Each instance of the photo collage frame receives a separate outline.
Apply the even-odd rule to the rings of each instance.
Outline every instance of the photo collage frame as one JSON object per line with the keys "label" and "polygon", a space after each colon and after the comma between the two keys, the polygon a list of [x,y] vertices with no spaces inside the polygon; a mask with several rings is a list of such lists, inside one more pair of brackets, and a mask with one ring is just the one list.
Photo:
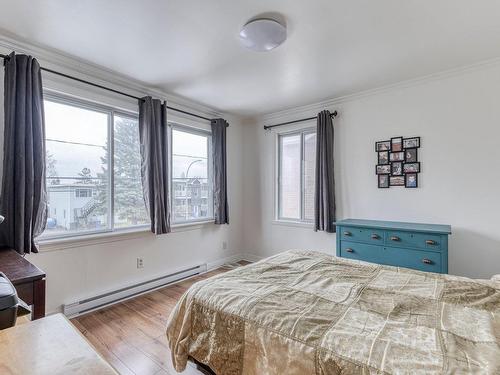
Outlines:
{"label": "photo collage frame", "polygon": [[402,138],[404,137],[394,137],[389,140],[375,142],[375,149],[377,156],[376,174],[378,179],[378,188],[388,188],[394,186],[404,186],[407,188],[418,188],[418,175],[421,171],[421,164],[418,160],[418,150],[421,144],[420,137]]}

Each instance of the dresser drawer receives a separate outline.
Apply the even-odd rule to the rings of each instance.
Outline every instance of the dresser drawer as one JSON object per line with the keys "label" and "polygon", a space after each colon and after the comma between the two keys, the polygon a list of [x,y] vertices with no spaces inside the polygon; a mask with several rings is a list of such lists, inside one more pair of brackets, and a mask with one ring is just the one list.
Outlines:
{"label": "dresser drawer", "polygon": [[386,240],[386,244],[392,246],[403,247],[422,248],[420,249],[436,250],[438,251],[442,249],[441,245],[441,237],[440,235],[421,233],[416,233],[401,231],[387,231]]}
{"label": "dresser drawer", "polygon": [[351,259],[361,260],[370,262],[379,263],[384,261],[383,257],[384,255],[383,246],[372,245],[368,244],[353,242],[345,241],[341,242],[340,256]]}
{"label": "dresser drawer", "polygon": [[443,272],[441,262],[441,255],[439,252],[415,250],[402,248],[388,247],[383,248],[385,264],[395,266],[410,268],[423,271],[440,273]]}
{"label": "dresser drawer", "polygon": [[442,273],[441,260],[441,254],[437,252],[417,250],[384,246],[370,245],[361,243],[342,241],[341,244],[340,256],[347,258],[387,265],[396,266],[415,269],[430,272]]}
{"label": "dresser drawer", "polygon": [[371,244],[375,244],[384,245],[384,239],[385,231],[376,229],[365,228],[349,227],[341,227],[340,235],[342,240],[360,242]]}

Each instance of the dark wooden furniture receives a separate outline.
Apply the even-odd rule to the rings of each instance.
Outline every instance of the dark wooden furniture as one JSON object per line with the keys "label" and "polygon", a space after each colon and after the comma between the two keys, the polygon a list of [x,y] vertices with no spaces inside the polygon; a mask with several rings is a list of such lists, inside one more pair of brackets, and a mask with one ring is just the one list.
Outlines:
{"label": "dark wooden furniture", "polygon": [[20,298],[29,305],[33,305],[32,312],[32,319],[35,320],[45,316],[45,280],[46,274],[41,270],[13,250],[6,248],[0,249],[0,271],[6,275],[15,287]]}

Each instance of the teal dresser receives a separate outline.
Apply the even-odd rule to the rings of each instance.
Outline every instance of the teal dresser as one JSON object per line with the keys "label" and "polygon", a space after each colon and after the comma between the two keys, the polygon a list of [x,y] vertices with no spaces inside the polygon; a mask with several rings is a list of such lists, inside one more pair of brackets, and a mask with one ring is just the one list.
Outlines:
{"label": "teal dresser", "polygon": [[436,273],[448,273],[448,237],[451,233],[451,226],[443,225],[381,221],[369,220],[347,219],[336,222],[337,228],[337,243],[336,256],[382,264],[409,268]]}

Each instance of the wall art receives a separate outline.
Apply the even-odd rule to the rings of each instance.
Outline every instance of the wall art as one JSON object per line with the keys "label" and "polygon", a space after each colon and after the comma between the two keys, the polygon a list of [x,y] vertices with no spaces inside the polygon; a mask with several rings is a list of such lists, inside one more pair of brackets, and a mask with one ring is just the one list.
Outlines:
{"label": "wall art", "polygon": [[418,160],[418,150],[421,145],[421,141],[420,137],[412,137],[408,138],[400,137],[393,137],[388,140],[375,142],[375,149],[377,156],[376,174],[378,179],[378,188],[388,188],[392,186],[404,186],[407,188],[418,188],[418,175],[421,171],[421,164]]}

